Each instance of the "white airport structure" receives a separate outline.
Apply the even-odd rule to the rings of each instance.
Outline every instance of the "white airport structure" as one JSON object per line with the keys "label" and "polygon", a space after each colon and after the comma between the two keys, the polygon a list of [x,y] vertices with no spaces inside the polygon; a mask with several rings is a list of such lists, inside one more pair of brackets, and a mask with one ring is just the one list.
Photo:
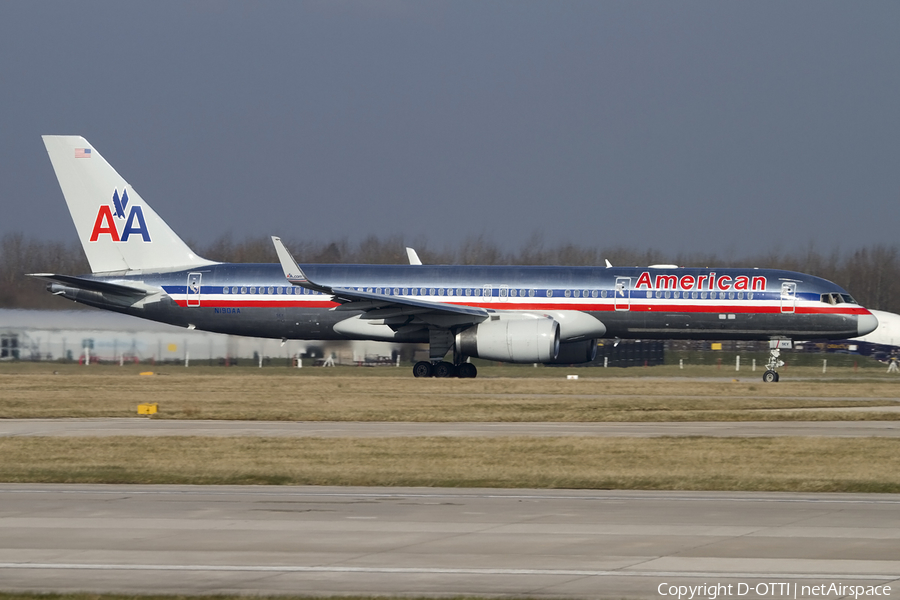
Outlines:
{"label": "white airport structure", "polygon": [[52,360],[67,359],[89,364],[93,362],[171,362],[212,361],[228,363],[239,360],[245,363],[250,360],[283,359],[286,363],[305,356],[303,366],[322,364],[366,365],[395,363],[398,355],[396,345],[384,342],[317,342],[288,340],[283,343],[279,340],[227,335],[186,329],[112,312],[95,310],[46,311],[37,310],[0,309],[0,360]]}

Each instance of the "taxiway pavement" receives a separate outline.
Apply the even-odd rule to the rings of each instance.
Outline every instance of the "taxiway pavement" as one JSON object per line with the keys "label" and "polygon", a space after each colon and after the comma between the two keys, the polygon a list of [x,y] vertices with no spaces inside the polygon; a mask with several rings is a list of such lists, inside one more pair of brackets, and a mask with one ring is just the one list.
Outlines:
{"label": "taxiway pavement", "polygon": [[[753,590],[742,598],[793,596],[793,588],[825,584],[891,586],[895,596],[900,588],[900,499],[895,495],[659,492],[391,488],[261,487],[0,484],[0,579],[3,590],[187,593],[516,595],[534,597],[661,597],[658,590],[680,585],[746,585]],[[773,593],[756,585],[787,584],[788,594]]]}

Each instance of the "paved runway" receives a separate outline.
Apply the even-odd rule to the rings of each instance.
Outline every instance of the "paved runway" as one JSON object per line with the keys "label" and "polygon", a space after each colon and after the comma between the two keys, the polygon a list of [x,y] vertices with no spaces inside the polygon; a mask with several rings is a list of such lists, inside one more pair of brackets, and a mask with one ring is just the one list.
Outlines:
{"label": "paved runway", "polygon": [[803,585],[890,585],[894,596],[900,588],[900,498],[893,495],[422,489],[416,488],[228,487],[1,484],[0,489],[0,581],[4,590],[189,593],[418,594],[511,594],[534,597],[659,597],[659,586],[731,584],[735,598],[740,583],[750,586],[743,598],[792,596],[803,597]]}
{"label": "paved runway", "polygon": [[95,419],[0,419],[0,437],[30,436],[230,436],[317,437],[389,437],[444,436],[454,437],[549,436],[649,437],[668,436],[767,437],[774,436],[885,437],[900,437],[900,421],[801,421],[721,422],[533,423],[486,422],[480,423],[340,422],[285,422],[206,420],[178,420],[135,418],[99,418]]}

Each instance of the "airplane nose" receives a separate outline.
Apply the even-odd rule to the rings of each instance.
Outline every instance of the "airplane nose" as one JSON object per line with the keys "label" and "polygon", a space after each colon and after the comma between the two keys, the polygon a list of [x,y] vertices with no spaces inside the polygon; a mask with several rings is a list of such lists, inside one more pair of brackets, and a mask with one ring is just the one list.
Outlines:
{"label": "airplane nose", "polygon": [[858,335],[861,336],[866,335],[876,330],[878,326],[878,320],[874,315],[870,314],[858,315]]}

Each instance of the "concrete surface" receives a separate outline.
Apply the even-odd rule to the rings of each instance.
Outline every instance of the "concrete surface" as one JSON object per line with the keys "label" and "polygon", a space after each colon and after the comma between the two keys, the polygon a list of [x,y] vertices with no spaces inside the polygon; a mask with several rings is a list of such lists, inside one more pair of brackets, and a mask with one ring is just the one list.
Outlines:
{"label": "concrete surface", "polygon": [[[900,497],[892,495],[658,492],[383,488],[143,486],[0,484],[0,588],[6,591],[28,590],[157,593],[511,595],[535,597],[662,598],[658,590],[680,585],[732,585],[731,597],[794,597],[804,597],[802,586],[830,585],[892,586],[891,597],[900,590]],[[750,592],[738,596],[739,584],[746,584]]]}

